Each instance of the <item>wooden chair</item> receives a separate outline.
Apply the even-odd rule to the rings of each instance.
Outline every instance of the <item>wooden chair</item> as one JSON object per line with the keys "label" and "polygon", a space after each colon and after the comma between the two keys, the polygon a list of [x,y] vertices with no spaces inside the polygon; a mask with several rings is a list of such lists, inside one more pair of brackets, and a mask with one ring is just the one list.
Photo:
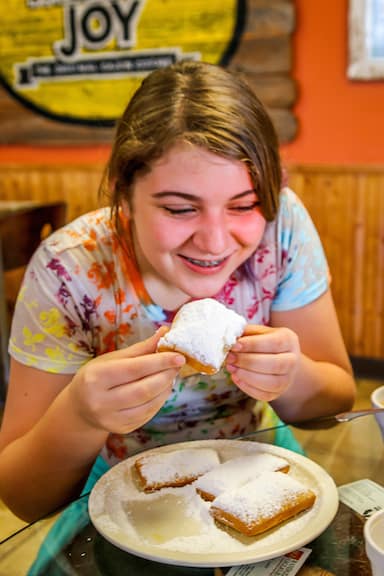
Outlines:
{"label": "wooden chair", "polygon": [[[8,211],[2,208],[0,212],[0,403],[5,401],[9,372],[9,362],[8,347],[10,320],[5,287],[5,274],[10,271],[25,267],[43,238],[47,237],[51,232],[65,224],[66,218],[66,202],[59,202],[43,204],[39,203],[20,203],[19,207],[14,203],[8,203],[13,206]],[[16,299],[16,293],[13,298]]]}

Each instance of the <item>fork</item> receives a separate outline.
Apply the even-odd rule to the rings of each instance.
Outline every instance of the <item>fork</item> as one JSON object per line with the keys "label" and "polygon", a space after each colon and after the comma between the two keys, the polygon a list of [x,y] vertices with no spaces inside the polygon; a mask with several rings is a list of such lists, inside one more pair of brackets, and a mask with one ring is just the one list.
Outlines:
{"label": "fork", "polygon": [[338,422],[344,422],[349,421],[356,418],[367,415],[380,413],[384,413],[384,407],[382,408],[372,408],[361,410],[356,410],[348,411],[337,414],[333,416]]}
{"label": "fork", "polygon": [[293,426],[300,428],[317,429],[327,428],[332,427],[338,424],[338,423],[347,422],[360,417],[380,413],[384,413],[384,407],[382,408],[372,408],[360,410],[355,410],[347,411],[332,415],[317,417],[304,421],[294,423]]}

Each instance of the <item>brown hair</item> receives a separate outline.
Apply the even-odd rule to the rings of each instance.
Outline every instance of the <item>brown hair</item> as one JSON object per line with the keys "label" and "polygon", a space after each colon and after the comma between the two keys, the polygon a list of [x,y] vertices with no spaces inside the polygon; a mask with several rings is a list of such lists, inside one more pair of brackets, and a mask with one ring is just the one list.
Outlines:
{"label": "brown hair", "polygon": [[135,178],[149,171],[153,163],[178,142],[188,142],[225,158],[243,161],[247,166],[260,200],[263,213],[267,220],[272,220],[277,213],[281,180],[281,170],[276,132],[265,108],[245,81],[236,74],[218,66],[198,61],[184,61],[155,71],[147,76],[128,104],[117,126],[115,140],[103,183],[111,192],[111,202],[115,216],[122,199],[130,201]]}

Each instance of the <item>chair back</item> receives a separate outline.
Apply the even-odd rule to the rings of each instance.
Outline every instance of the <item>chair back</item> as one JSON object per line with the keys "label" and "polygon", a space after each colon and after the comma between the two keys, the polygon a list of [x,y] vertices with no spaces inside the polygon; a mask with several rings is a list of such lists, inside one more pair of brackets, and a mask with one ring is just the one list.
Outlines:
{"label": "chair back", "polygon": [[9,337],[9,315],[5,287],[5,272],[25,267],[42,240],[52,232],[65,224],[67,203],[60,201],[51,203],[31,205],[12,210],[0,218],[0,403],[5,400],[9,371],[8,341]]}
{"label": "chair back", "polygon": [[52,232],[65,224],[66,210],[66,202],[57,202],[51,204],[41,205],[37,205],[21,211],[16,211],[0,221],[0,240],[2,248],[2,261],[3,271],[13,270],[27,265],[34,252],[42,240]]}

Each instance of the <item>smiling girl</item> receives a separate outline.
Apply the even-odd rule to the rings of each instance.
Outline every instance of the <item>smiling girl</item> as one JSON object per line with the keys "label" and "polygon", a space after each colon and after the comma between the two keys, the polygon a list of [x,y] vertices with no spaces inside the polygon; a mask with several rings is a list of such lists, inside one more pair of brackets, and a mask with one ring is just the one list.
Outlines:
{"label": "smiling girl", "polygon": [[[130,101],[118,125],[103,188],[111,196],[111,208],[104,208],[80,217],[46,239],[32,258],[17,302],[10,341],[11,371],[7,401],[0,438],[0,495],[14,512],[29,521],[49,512],[79,494],[100,452],[108,466],[141,450],[161,444],[203,438],[233,437],[251,432],[260,426],[261,412],[255,404],[272,407],[281,419],[292,422],[349,409],[354,401],[355,387],[330,292],[328,270],[320,240],[304,207],[292,191],[282,186],[278,144],[274,128],[262,104],[243,80],[223,68],[199,62],[184,62],[150,73]],[[177,374],[185,359],[176,352],[156,353],[157,342],[181,305],[188,301],[212,296],[244,317],[249,325],[228,356],[224,370],[213,376],[194,375],[183,379]]]}

